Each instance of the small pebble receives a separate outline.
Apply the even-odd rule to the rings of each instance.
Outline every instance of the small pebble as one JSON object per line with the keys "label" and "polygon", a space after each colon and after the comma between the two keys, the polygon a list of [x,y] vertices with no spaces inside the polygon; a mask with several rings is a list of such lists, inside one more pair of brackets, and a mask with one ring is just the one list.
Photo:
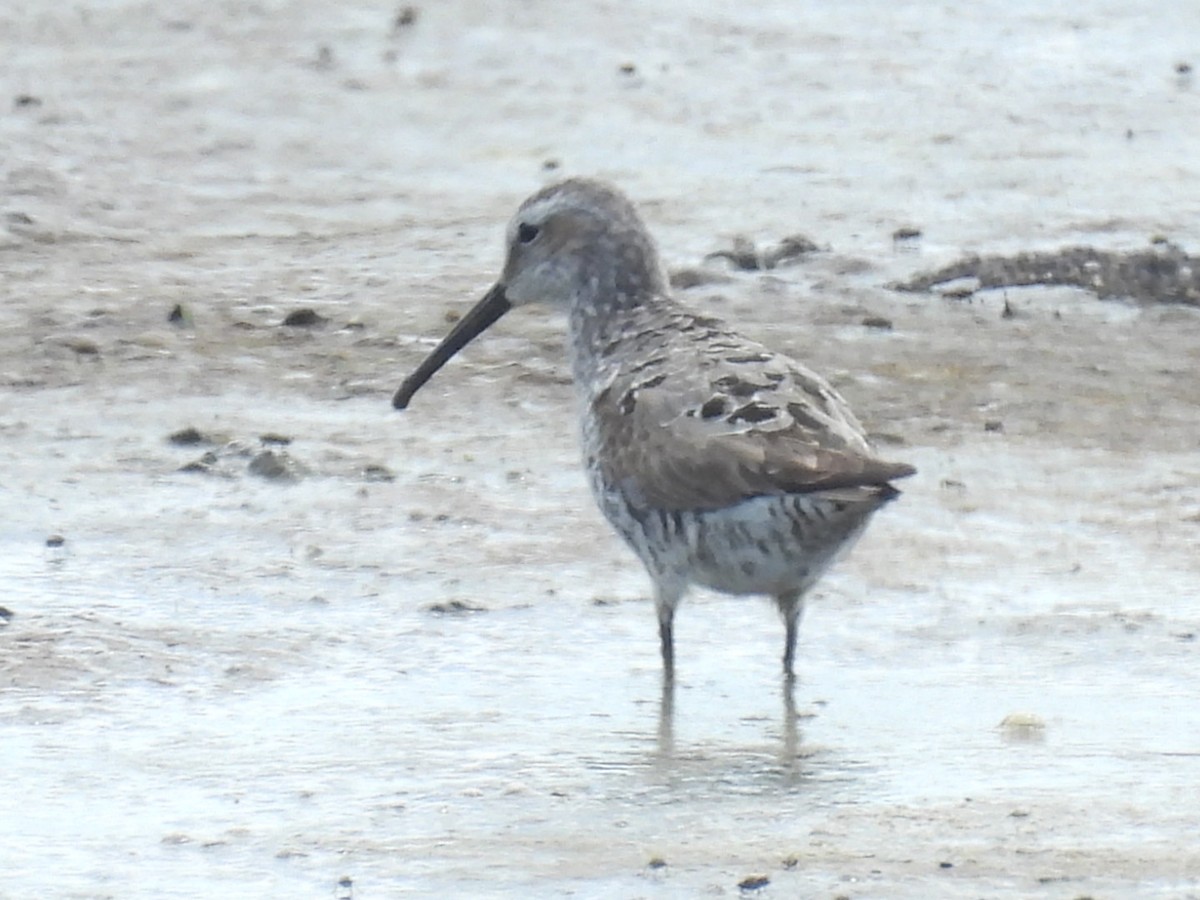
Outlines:
{"label": "small pebble", "polygon": [[399,31],[412,26],[416,23],[419,10],[413,6],[403,6],[397,12],[393,20],[393,31]]}
{"label": "small pebble", "polygon": [[456,599],[441,603],[432,604],[426,607],[427,612],[442,615],[461,615],[487,611],[487,608],[469,601]]}
{"label": "small pebble", "polygon": [[1043,729],[1046,727],[1044,719],[1036,714],[1025,712],[1012,713],[1004,717],[1000,724],[1001,728],[1012,729]]}
{"label": "small pebble", "polygon": [[269,450],[264,450],[254,456],[248,467],[248,473],[270,480],[279,481],[293,481],[298,479],[301,473],[296,463],[284,452],[277,452]]}
{"label": "small pebble", "polygon": [[1045,741],[1046,725],[1044,719],[1034,713],[1020,712],[1007,715],[1000,723],[1001,736],[1006,742],[1014,744],[1037,744]]}
{"label": "small pebble", "polygon": [[301,308],[288,314],[281,324],[288,327],[314,327],[322,325],[328,322],[328,319],[320,315],[314,310],[310,308]]}
{"label": "small pebble", "polygon": [[363,477],[366,481],[373,482],[394,482],[396,477],[394,473],[385,466],[377,464],[369,464],[363,468]]}
{"label": "small pebble", "polygon": [[212,442],[197,429],[189,426],[173,433],[168,437],[168,441],[172,444],[179,446],[193,446]]}
{"label": "small pebble", "polygon": [[80,356],[98,356],[100,353],[100,347],[94,342],[85,338],[70,338],[65,343],[66,346]]}
{"label": "small pebble", "polygon": [[739,882],[738,886],[741,891],[746,892],[759,890],[769,885],[771,880],[766,876],[762,875],[754,875],[746,878]]}

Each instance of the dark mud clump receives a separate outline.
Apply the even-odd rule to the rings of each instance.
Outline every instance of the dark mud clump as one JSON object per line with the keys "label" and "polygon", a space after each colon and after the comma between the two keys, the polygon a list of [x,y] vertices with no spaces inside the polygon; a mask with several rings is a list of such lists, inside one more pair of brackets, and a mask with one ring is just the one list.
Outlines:
{"label": "dark mud clump", "polygon": [[767,876],[759,875],[754,875],[745,878],[738,883],[739,890],[744,893],[748,893],[760,890],[766,887],[770,884],[770,880]]}
{"label": "dark mud clump", "polygon": [[300,480],[307,472],[304,466],[284,451],[275,451],[267,449],[255,454],[247,467],[247,473],[272,481],[291,482]]}
{"label": "dark mud clump", "polygon": [[310,308],[302,308],[290,312],[282,321],[282,326],[297,328],[308,328],[324,326],[329,320]]}
{"label": "dark mud clump", "polygon": [[945,283],[968,278],[978,279],[980,289],[1044,285],[1074,286],[1093,291],[1100,299],[1127,298],[1143,303],[1172,303],[1200,306],[1200,258],[1189,255],[1176,245],[1166,243],[1141,251],[1108,251],[1085,247],[1072,247],[1053,252],[1022,253],[1011,257],[973,255],[936,271],[919,274],[907,281],[888,285],[894,291],[923,292]]}
{"label": "dark mud clump", "polygon": [[213,443],[212,439],[194,427],[189,426],[172,433],[168,436],[168,440],[171,444],[179,446],[194,446]]}
{"label": "dark mud clump", "polygon": [[486,612],[488,608],[467,600],[453,599],[445,602],[438,602],[425,607],[427,612],[438,615],[458,616]]}
{"label": "dark mud clump", "polygon": [[797,234],[782,238],[776,246],[761,249],[749,238],[742,236],[733,237],[731,248],[716,251],[707,255],[705,261],[724,260],[737,270],[746,271],[770,270],[780,266],[795,262],[808,255],[820,251],[819,246],[806,236]]}
{"label": "dark mud clump", "polygon": [[309,474],[309,468],[282,449],[266,449],[256,450],[248,444],[238,441],[229,441],[219,448],[208,450],[199,458],[181,467],[178,471],[185,473],[195,473],[231,479],[238,478],[246,474],[276,482],[297,482]]}
{"label": "dark mud clump", "polygon": [[728,283],[733,279],[724,273],[702,268],[687,267],[669,272],[669,282],[671,287],[677,290],[686,290],[696,287],[714,284],[723,284]]}

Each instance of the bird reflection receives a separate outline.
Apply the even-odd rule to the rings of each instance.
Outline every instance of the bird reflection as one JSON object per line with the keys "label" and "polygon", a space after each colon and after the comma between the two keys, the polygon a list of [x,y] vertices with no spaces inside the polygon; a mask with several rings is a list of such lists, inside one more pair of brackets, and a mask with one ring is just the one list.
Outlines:
{"label": "bird reflection", "polygon": [[[800,757],[801,737],[798,725],[799,719],[796,706],[795,695],[797,680],[793,674],[784,675],[781,688],[783,710],[778,760],[783,773],[800,774],[797,765]],[[659,714],[658,718],[656,764],[661,769],[670,769],[677,760],[674,728],[675,706],[675,680],[673,674],[664,670],[661,680]]]}
{"label": "bird reflection", "polygon": [[674,707],[675,685],[673,671],[664,668],[662,672],[657,738],[657,760],[660,765],[671,762],[674,758],[675,753],[674,734]]}
{"label": "bird reflection", "polygon": [[782,689],[784,709],[782,724],[782,737],[780,759],[781,766],[785,772],[795,775],[799,774],[796,764],[799,758],[800,739],[795,698],[796,678],[793,673],[789,672],[784,676]]}

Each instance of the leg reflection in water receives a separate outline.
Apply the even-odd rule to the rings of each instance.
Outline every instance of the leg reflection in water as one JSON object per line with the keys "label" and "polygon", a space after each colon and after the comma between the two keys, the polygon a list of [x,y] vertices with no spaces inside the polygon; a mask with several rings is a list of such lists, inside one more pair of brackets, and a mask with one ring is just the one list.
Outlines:
{"label": "leg reflection in water", "polygon": [[[798,726],[799,718],[796,707],[795,696],[797,680],[793,674],[786,674],[782,682],[783,710],[778,758],[781,769],[785,772],[794,772],[801,755],[800,735]],[[667,767],[676,760],[674,725],[675,705],[675,680],[673,674],[663,671],[661,681],[658,723],[656,762],[659,767]]]}
{"label": "leg reflection in water", "polygon": [[674,736],[674,701],[675,685],[673,673],[665,668],[662,672],[657,738],[657,762],[660,767],[673,761],[675,753]]}
{"label": "leg reflection in water", "polygon": [[800,745],[795,697],[796,676],[790,672],[784,676],[782,689],[784,709],[783,713],[780,764],[785,773],[799,774],[796,768],[799,756]]}

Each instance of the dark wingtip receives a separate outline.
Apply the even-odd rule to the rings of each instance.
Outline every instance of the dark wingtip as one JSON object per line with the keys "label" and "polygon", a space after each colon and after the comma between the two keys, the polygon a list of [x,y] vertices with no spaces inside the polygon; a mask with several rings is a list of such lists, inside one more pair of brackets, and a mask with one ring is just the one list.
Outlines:
{"label": "dark wingtip", "polygon": [[[917,473],[917,469],[913,466],[907,464],[891,463],[892,470],[889,475],[889,479],[907,478]],[[881,487],[881,499],[885,502],[893,500],[899,497],[902,492],[892,484],[888,483],[884,483]]]}
{"label": "dark wingtip", "polygon": [[883,484],[876,488],[880,503],[887,503],[893,501],[901,496],[902,492],[891,484]]}
{"label": "dark wingtip", "polygon": [[[888,474],[889,481],[893,479],[906,478],[916,474],[917,470],[914,466],[900,463],[889,464],[891,470]],[[902,492],[892,484],[885,483],[880,486],[880,497],[883,502],[889,502],[899,497]]]}

